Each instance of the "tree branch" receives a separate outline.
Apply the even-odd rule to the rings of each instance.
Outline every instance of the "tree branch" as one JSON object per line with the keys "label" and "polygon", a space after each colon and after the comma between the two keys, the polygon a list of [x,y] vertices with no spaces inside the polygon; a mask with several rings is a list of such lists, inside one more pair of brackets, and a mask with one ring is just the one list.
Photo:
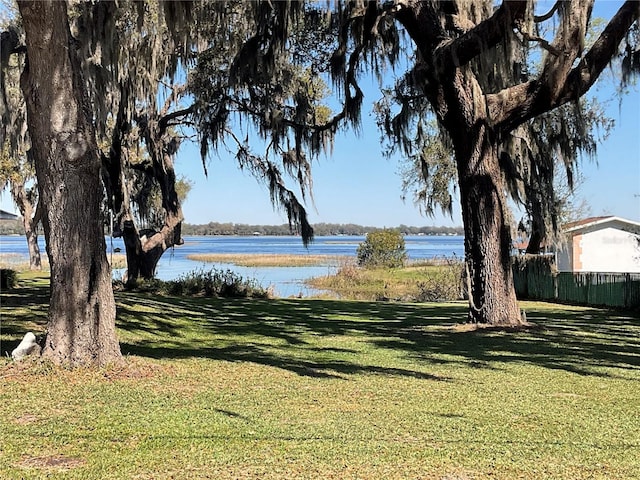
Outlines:
{"label": "tree branch", "polygon": [[522,36],[525,41],[532,42],[537,42],[542,48],[550,53],[556,57],[562,55],[562,52],[549,43],[546,39],[536,35],[532,35],[529,33],[523,30],[522,25],[518,25],[517,28],[518,31]]}
{"label": "tree branch", "polygon": [[513,1],[504,1],[495,13],[489,18],[459,37],[445,43],[435,50],[436,64],[451,68],[455,68],[466,65],[485,50],[494,46],[504,40],[507,28],[512,28],[515,22],[523,20],[527,9],[527,0],[515,0]]}
{"label": "tree branch", "polygon": [[[549,71],[549,75],[542,74],[540,78],[510,87],[495,94],[486,95],[491,119],[505,131],[510,131],[533,117],[576,99],[586,93],[616,54],[620,44],[627,34],[629,29],[640,17],[640,2],[633,0],[627,0],[610,21],[597,40],[576,66],[563,75],[562,72],[552,72],[549,62],[545,70]],[[576,57],[556,58],[560,69],[570,67]]]}
{"label": "tree branch", "polygon": [[161,82],[165,87],[171,90],[171,94],[166,99],[162,108],[159,113],[159,117],[165,116],[173,103],[178,101],[179,97],[186,92],[187,88],[187,84],[173,85],[168,84],[165,82]]}
{"label": "tree branch", "polygon": [[551,18],[559,8],[561,0],[558,0],[553,6],[550,11],[545,14],[538,16],[534,16],[534,22],[536,23],[540,23],[545,21]]}
{"label": "tree branch", "polygon": [[42,204],[39,200],[36,204],[36,209],[34,214],[33,215],[32,220],[34,227],[38,227],[36,226],[41,222],[44,212],[44,208]]}
{"label": "tree branch", "polygon": [[183,109],[174,111],[166,114],[159,119],[158,124],[160,131],[163,132],[169,124],[169,122],[175,119],[185,116],[189,115],[195,112],[195,104],[193,104],[188,107]]}
{"label": "tree branch", "polygon": [[559,101],[564,104],[569,100],[583,95],[594,83],[600,74],[609,63],[617,52],[620,44],[633,24],[640,19],[640,3],[636,0],[627,0],[618,11],[608,24],[602,33],[587,53],[570,73]]}

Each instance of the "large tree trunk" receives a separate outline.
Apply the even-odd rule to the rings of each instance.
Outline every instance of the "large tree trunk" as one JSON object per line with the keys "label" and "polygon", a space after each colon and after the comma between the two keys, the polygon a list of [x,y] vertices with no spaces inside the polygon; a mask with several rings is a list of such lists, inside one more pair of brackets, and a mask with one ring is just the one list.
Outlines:
{"label": "large tree trunk", "polygon": [[[546,223],[546,217],[549,216],[548,209],[545,212],[544,203],[541,196],[545,195],[548,196],[555,195],[551,192],[546,192],[541,191],[540,184],[537,180],[533,180],[533,184],[525,186],[525,192],[528,200],[527,209],[527,213],[530,219],[531,225],[531,230],[525,254],[537,255],[541,253],[546,237],[547,232]],[[555,204],[554,198],[546,198],[547,203]],[[552,218],[553,222],[555,226],[555,218]]]}
{"label": "large tree trunk", "polygon": [[523,323],[514,288],[511,256],[512,242],[505,195],[505,187],[498,157],[498,136],[490,125],[483,95],[478,82],[470,71],[454,68],[448,72],[441,72],[442,95],[431,102],[441,108],[441,120],[446,127],[453,143],[459,180],[461,207],[465,233],[465,259],[467,271],[469,304],[468,320],[473,323],[497,326],[517,326]]}
{"label": "large tree trunk", "polygon": [[[130,93],[128,84],[123,84],[120,91],[121,99],[113,133],[109,155],[102,158],[104,169],[104,182],[107,190],[109,207],[116,215],[118,236],[122,236],[125,244],[127,263],[125,282],[128,288],[135,287],[139,278],[148,279],[154,278],[158,262],[167,249],[183,243],[181,235],[181,224],[183,217],[179,198],[176,189],[176,177],[172,159],[179,147],[179,141],[167,132],[167,119],[152,112],[136,117],[136,121],[151,158],[151,163],[128,163],[127,137],[130,133],[131,123],[126,119],[125,110]],[[136,227],[131,209],[131,186],[123,174],[125,164],[152,178],[160,186],[162,198],[163,224],[158,230],[149,229],[141,231]]]}
{"label": "large tree trunk", "polygon": [[181,221],[176,222],[171,228],[166,226],[158,232],[152,231],[144,231],[140,234],[132,220],[125,220],[123,228],[123,238],[125,245],[127,261],[126,286],[132,289],[137,283],[138,279],[151,279],[155,277],[157,265],[162,256],[167,249],[183,243],[180,235],[181,229]]}
{"label": "large tree trunk", "polygon": [[[460,9],[466,2],[426,2],[411,0],[403,2],[385,2],[385,15],[391,12],[404,27],[420,52],[411,80],[420,84],[440,123],[448,132],[454,144],[458,169],[465,235],[466,256],[470,280],[470,320],[477,322],[502,325],[520,324],[521,320],[514,292],[510,256],[510,230],[506,224],[503,181],[496,146],[499,141],[528,120],[578,98],[587,92],[607,65],[618,55],[619,46],[640,17],[640,1],[625,1],[593,44],[585,52],[584,41],[592,8],[592,1],[559,2],[551,11],[552,16],[561,2],[560,22],[547,49],[539,75],[524,79],[514,70],[518,62],[515,55],[526,29],[531,2],[524,0],[502,1],[481,19],[481,1]],[[494,64],[489,52],[500,45],[505,56],[502,66]],[[627,47],[624,61],[632,63],[633,48]],[[378,21],[370,21],[373,30],[378,27]],[[516,30],[522,35],[511,37]],[[481,79],[487,87],[483,92]]]}
{"label": "large tree trunk", "polygon": [[531,255],[536,255],[541,253],[543,247],[543,243],[545,238],[542,233],[540,224],[542,220],[536,217],[533,217],[532,222],[532,229],[527,246],[525,253]]}
{"label": "large tree trunk", "polygon": [[18,1],[26,36],[28,61],[20,83],[26,99],[29,132],[33,145],[40,198],[43,206],[43,223],[51,272],[51,291],[46,344],[42,355],[59,364],[82,365],[101,365],[122,360],[115,328],[115,305],[101,219],[102,187],[100,183],[100,165],[89,104],[75,47],[70,34],[65,1]]}
{"label": "large tree trunk", "polygon": [[[128,288],[134,288],[140,278],[149,280],[155,277],[157,265],[165,251],[173,246],[182,244],[181,227],[183,216],[175,186],[175,175],[172,163],[167,163],[159,174],[154,174],[154,178],[160,182],[165,182],[166,188],[162,189],[163,200],[164,224],[159,231],[148,229],[139,231],[135,224],[129,204],[130,198],[127,184],[123,181],[118,182],[115,186],[118,192],[114,197],[113,209],[117,212],[118,224],[118,236],[122,236],[125,245],[127,268],[124,281]],[[167,176],[171,177],[170,181]]]}
{"label": "large tree trunk", "polygon": [[506,214],[507,210],[503,181],[498,156],[498,137],[490,126],[488,106],[481,87],[468,63],[482,49],[498,42],[494,35],[504,23],[510,21],[510,15],[526,10],[526,2],[511,2],[502,6],[484,26],[483,35],[494,38],[485,44],[478,42],[476,37],[462,36],[459,42],[443,42],[449,35],[443,25],[438,2],[409,2],[407,8],[399,8],[396,17],[405,27],[421,53],[421,63],[414,70],[414,81],[418,82],[438,118],[440,125],[446,129],[453,143],[459,180],[462,214],[465,232],[465,258],[467,270],[469,305],[468,321],[479,324],[502,326],[513,326],[522,324],[521,313],[516,298],[511,267],[511,236]]}
{"label": "large tree trunk", "polygon": [[465,233],[465,254],[469,286],[469,322],[496,325],[518,325],[522,323],[521,315],[515,293],[511,261],[511,238],[510,227],[505,220],[506,207],[502,177],[497,155],[497,146],[493,137],[484,124],[480,123],[469,131],[460,130],[457,136],[452,135],[456,151],[462,210]]}
{"label": "large tree trunk", "polygon": [[179,214],[167,212],[167,220],[160,231],[148,231],[138,232],[133,220],[124,220],[123,236],[126,252],[127,262],[126,287],[135,287],[138,279],[151,279],[155,277],[158,262],[166,250],[173,247],[184,243],[181,236],[181,226],[182,218],[181,209]]}

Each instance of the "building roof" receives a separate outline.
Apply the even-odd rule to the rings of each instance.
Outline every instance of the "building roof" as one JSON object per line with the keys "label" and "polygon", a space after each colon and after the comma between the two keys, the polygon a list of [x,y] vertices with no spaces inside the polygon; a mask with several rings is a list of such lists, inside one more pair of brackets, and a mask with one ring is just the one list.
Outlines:
{"label": "building roof", "polygon": [[600,216],[598,217],[590,217],[574,222],[568,223],[563,226],[562,230],[567,233],[581,230],[593,227],[603,227],[613,222],[635,229],[640,229],[640,223],[635,221],[630,220],[615,216]]}
{"label": "building roof", "polygon": [[0,210],[0,220],[15,220],[19,217],[17,215],[7,212],[3,210]]}

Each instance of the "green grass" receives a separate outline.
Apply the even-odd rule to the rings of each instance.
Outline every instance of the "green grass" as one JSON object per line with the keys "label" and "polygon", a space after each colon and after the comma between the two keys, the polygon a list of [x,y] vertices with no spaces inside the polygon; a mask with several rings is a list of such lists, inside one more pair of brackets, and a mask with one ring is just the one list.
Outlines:
{"label": "green grass", "polygon": [[[4,358],[0,365],[0,432],[0,478],[123,479],[263,478],[408,479],[640,479],[640,318],[637,314],[539,303],[524,303],[529,319],[538,327],[527,331],[471,331],[456,324],[465,318],[465,304],[412,304],[314,300],[184,299],[122,292],[117,294],[119,335],[127,366],[96,371],[56,369],[39,361],[17,365]],[[2,352],[11,351],[26,329],[43,332],[47,297],[46,284],[32,275],[18,290],[2,293]]]}
{"label": "green grass", "polygon": [[461,298],[461,264],[453,259],[449,261],[445,260],[434,262],[413,263],[401,268],[366,268],[358,267],[353,263],[343,262],[340,267],[335,273],[306,280],[307,284],[317,289],[331,292],[344,299],[372,300],[385,299],[406,301],[445,300],[456,300]]}

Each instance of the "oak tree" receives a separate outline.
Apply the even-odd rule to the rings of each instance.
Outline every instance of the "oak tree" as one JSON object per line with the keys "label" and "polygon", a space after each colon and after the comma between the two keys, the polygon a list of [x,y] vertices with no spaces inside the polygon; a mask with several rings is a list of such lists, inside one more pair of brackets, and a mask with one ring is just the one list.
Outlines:
{"label": "oak tree", "polygon": [[77,48],[70,31],[66,3],[50,1],[18,1],[26,38],[27,61],[21,77],[21,84],[25,99],[28,125],[38,181],[39,196],[44,208],[42,218],[51,272],[51,289],[46,342],[42,355],[56,363],[102,365],[122,360],[115,329],[115,303],[111,283],[111,270],[107,260],[100,211],[102,188],[100,181],[100,163],[91,109]]}
{"label": "oak tree", "polygon": [[[388,128],[400,142],[407,133],[406,123],[420,101],[434,115],[441,134],[455,154],[455,173],[458,177],[465,234],[465,252],[470,288],[469,321],[497,325],[520,324],[521,317],[514,291],[511,268],[511,228],[505,194],[526,190],[530,200],[551,186],[552,171],[540,161],[531,162],[536,150],[535,137],[523,135],[523,124],[548,112],[547,122],[564,121],[554,110],[560,108],[580,110],[577,101],[587,92],[607,65],[621,58],[624,81],[638,69],[638,2],[624,2],[594,41],[587,45],[593,0],[557,1],[546,14],[534,15],[534,1],[494,2],[490,0],[464,1],[434,1],[398,0],[389,2],[363,1],[331,4],[306,10],[296,2],[253,2],[255,33],[247,39],[229,70],[235,82],[262,106],[263,120],[254,117],[259,131],[270,125],[270,140],[279,147],[285,128],[296,131],[294,165],[301,166],[301,145],[313,153],[328,142],[340,123],[348,121],[358,130],[364,94],[360,84],[362,73],[373,72],[383,78],[386,67],[409,65],[403,83],[416,95],[405,95],[403,109]],[[307,60],[316,76],[329,71],[342,102],[342,109],[324,125],[300,125],[302,101],[295,101],[288,110],[269,106],[270,98],[282,98],[282,86],[286,84],[282,62],[290,57],[289,48],[295,45],[293,27],[300,18],[323,18],[328,32],[337,32],[335,39],[317,43],[331,47],[330,56],[316,51],[313,60]],[[208,126],[200,131],[207,139],[218,138],[229,109],[206,109]],[[570,128],[584,129],[585,120],[577,115],[575,125],[562,127],[554,145],[565,148],[571,139]],[[453,173],[441,163],[437,168],[439,181],[445,182]],[[537,217],[550,216],[550,202],[535,206]],[[532,69],[530,51],[536,50],[541,67]],[[526,164],[533,167],[524,175]]]}
{"label": "oak tree", "polygon": [[[508,141],[523,124],[540,115],[576,101],[588,91],[605,68],[614,60],[622,58],[624,77],[639,70],[638,25],[640,2],[624,1],[591,46],[584,48],[593,6],[590,0],[557,1],[545,14],[534,15],[532,1],[507,1],[494,5],[494,1],[428,1],[405,0],[389,2],[351,2],[339,11],[342,26],[340,44],[332,61],[334,78],[341,79],[344,99],[357,110],[362,101],[362,92],[358,84],[358,75],[370,58],[378,58],[378,64],[397,63],[399,27],[407,34],[412,46],[410,70],[405,77],[413,89],[421,93],[454,151],[465,233],[465,256],[470,283],[469,318],[471,322],[496,325],[517,325],[522,321],[514,290],[511,266],[511,236],[505,193],[509,185],[505,178],[520,157],[517,149],[522,143]],[[543,67],[534,72],[527,66],[527,52],[532,47],[539,48]],[[547,24],[550,34],[541,35],[538,25]],[[395,125],[402,134],[403,121]]]}
{"label": "oak tree", "polygon": [[37,184],[35,184],[35,172],[32,160],[27,158],[27,153],[18,154],[12,153],[6,145],[0,153],[0,189],[8,188],[12,198],[20,213],[22,225],[26,238],[29,256],[29,265],[31,270],[42,270],[42,265],[40,248],[38,242],[38,232],[42,211],[41,204],[38,200]]}

